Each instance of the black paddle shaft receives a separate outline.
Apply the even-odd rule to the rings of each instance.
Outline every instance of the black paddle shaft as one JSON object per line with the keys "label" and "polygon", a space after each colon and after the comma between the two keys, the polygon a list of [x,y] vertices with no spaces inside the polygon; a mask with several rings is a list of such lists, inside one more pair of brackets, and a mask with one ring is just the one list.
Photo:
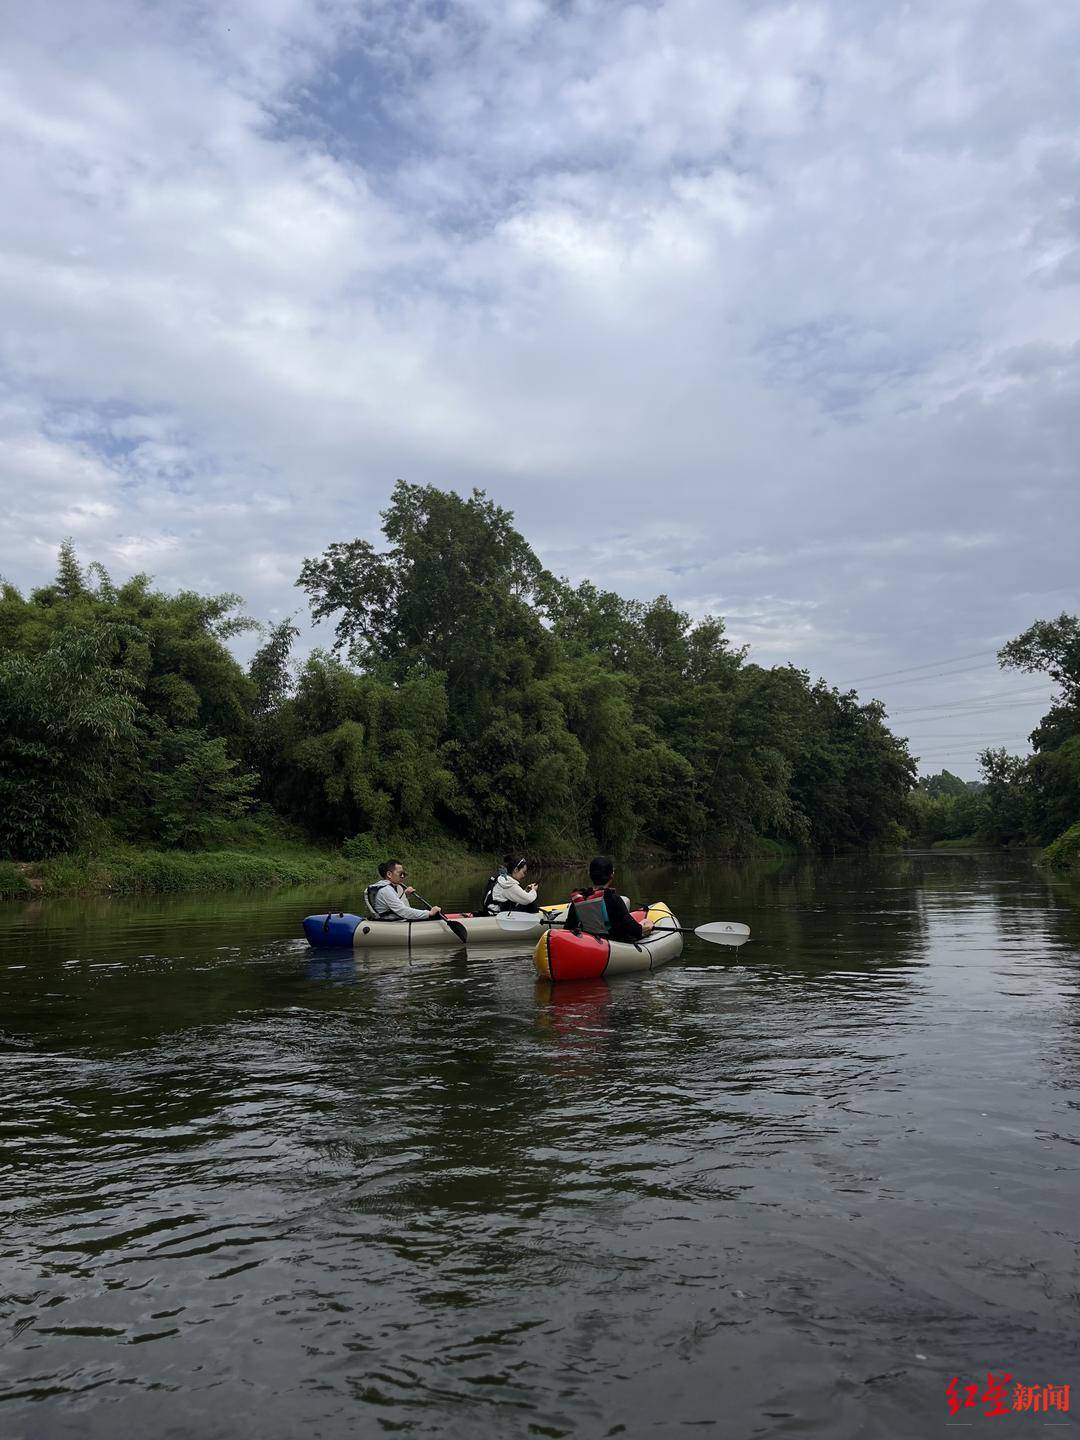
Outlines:
{"label": "black paddle shaft", "polygon": [[[445,915],[441,914],[430,918],[442,920],[461,943],[466,945],[468,937],[468,933],[463,925],[459,921],[448,919]],[[428,909],[435,908],[413,889],[413,897],[422,906]]]}

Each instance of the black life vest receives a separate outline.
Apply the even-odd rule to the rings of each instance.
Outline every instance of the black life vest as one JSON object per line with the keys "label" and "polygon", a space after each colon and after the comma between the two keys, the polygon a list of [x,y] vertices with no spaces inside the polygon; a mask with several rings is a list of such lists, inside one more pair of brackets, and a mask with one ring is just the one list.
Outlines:
{"label": "black life vest", "polygon": [[606,892],[604,888],[598,888],[589,893],[577,891],[571,897],[577,919],[577,929],[585,933],[606,937],[610,936],[610,926],[605,897]]}
{"label": "black life vest", "polygon": [[479,914],[492,915],[502,912],[503,907],[494,901],[493,892],[494,886],[497,882],[498,876],[489,876],[481,902]]}

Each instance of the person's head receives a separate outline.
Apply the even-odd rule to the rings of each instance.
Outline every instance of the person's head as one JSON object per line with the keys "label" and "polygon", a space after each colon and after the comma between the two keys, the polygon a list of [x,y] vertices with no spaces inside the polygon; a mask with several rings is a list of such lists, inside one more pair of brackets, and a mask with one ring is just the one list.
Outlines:
{"label": "person's head", "polygon": [[506,874],[519,883],[524,879],[528,867],[526,858],[516,853],[509,853],[503,857],[502,867]]}
{"label": "person's head", "polygon": [[378,871],[381,877],[393,884],[403,883],[405,878],[404,864],[399,860],[386,860],[378,865]]}
{"label": "person's head", "polygon": [[612,879],[614,872],[614,861],[608,856],[597,856],[592,859],[589,866],[589,874],[592,884],[598,888],[606,887]]}

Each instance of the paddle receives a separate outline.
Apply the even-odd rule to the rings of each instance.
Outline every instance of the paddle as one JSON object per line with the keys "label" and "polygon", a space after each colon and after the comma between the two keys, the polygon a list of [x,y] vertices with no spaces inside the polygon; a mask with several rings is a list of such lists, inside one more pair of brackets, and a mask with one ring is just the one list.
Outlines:
{"label": "paddle", "polygon": [[[738,922],[711,922],[695,928],[668,926],[661,920],[655,923],[652,935],[659,932],[693,935],[710,943],[739,947],[750,939],[750,928]],[[510,932],[532,926],[538,923],[549,925],[563,922],[553,922],[545,918],[523,912],[508,912],[497,917],[500,928]]]}
{"label": "paddle", "polygon": [[[467,931],[462,923],[440,914],[432,919],[441,919],[464,946],[468,941],[468,935]],[[433,909],[432,905],[413,889],[413,898],[422,908]]]}

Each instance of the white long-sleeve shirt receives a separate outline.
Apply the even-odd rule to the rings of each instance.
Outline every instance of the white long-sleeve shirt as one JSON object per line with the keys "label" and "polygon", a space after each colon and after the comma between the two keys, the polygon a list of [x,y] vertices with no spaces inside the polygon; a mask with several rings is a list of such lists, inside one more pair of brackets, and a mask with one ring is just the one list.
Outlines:
{"label": "white long-sleeve shirt", "polygon": [[401,920],[410,921],[425,920],[430,918],[427,910],[414,907],[407,904],[394,885],[387,881],[375,892],[372,901],[372,907],[378,918],[387,918],[394,917]]}
{"label": "white long-sleeve shirt", "polygon": [[526,906],[531,905],[536,898],[536,892],[526,889],[516,882],[511,875],[504,874],[498,877],[492,889],[492,900],[496,905],[507,904],[522,905]]}

